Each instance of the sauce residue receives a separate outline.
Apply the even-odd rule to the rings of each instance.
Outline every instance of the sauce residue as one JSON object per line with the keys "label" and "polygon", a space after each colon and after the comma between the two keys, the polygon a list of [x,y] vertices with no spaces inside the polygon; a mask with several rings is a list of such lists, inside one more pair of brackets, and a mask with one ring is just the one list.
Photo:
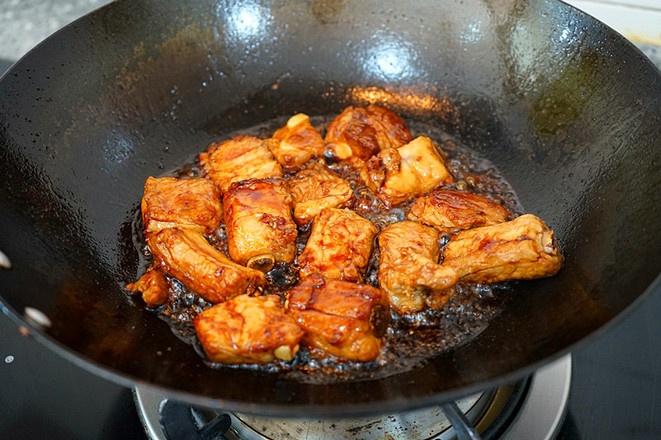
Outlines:
{"label": "sauce residue", "polygon": [[[392,312],[392,319],[383,337],[383,347],[379,358],[374,362],[360,363],[340,360],[303,347],[292,362],[276,361],[266,365],[245,365],[233,366],[208,363],[213,368],[248,368],[257,372],[281,374],[291,379],[309,383],[326,383],[341,380],[364,380],[384,377],[413,368],[426,360],[466,343],[481,333],[487,326],[490,319],[497,315],[511,295],[508,282],[491,285],[473,285],[458,283],[456,293],[442,309],[425,311],[410,315],[398,315]],[[502,177],[492,163],[431,125],[414,121],[407,121],[413,136],[423,135],[431,138],[446,155],[446,163],[455,180],[453,184],[443,184],[436,188],[469,192],[487,197],[499,203],[516,216],[524,212],[513,189]],[[178,280],[168,277],[171,284],[170,298],[166,304],[152,310],[168,323],[176,336],[193,346],[202,358],[206,357],[196,337],[192,322],[196,315],[212,305],[184,287]],[[361,181],[354,171],[336,164],[326,163],[328,167],[351,184],[356,199],[352,209],[381,229],[389,224],[404,220],[416,197],[392,209],[386,209]],[[284,296],[299,281],[297,264],[278,264],[266,274],[268,283],[263,293]],[[240,133],[266,138],[285,123],[279,118],[247,129],[242,129]],[[378,287],[379,250],[375,245],[364,279],[366,283]],[[197,163],[186,164],[173,175],[178,178],[195,178],[203,176]],[[223,224],[209,241],[218,249],[228,255],[225,229]],[[319,116],[310,118],[313,125],[323,134],[333,117]],[[297,241],[297,255],[303,250],[309,236],[309,228],[299,230]],[[143,238],[134,241],[144,259],[145,268],[152,263]],[[133,226],[135,237],[142,237],[141,216],[137,212]]]}

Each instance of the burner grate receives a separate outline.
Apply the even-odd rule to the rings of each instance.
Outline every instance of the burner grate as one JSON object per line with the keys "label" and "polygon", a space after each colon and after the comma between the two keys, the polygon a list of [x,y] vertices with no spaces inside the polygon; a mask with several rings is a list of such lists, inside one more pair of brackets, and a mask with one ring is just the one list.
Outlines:
{"label": "burner grate", "polygon": [[467,440],[500,438],[507,440],[552,440],[564,417],[571,376],[571,358],[566,356],[542,369],[526,380],[439,406],[392,415],[334,420],[284,419],[269,418],[246,414],[220,412],[216,410],[195,408],[166,398],[164,394],[142,387],[136,387],[134,393],[137,408],[149,438],[156,440],[277,440],[298,439],[312,440],[359,439],[364,440],[388,438],[414,440]]}

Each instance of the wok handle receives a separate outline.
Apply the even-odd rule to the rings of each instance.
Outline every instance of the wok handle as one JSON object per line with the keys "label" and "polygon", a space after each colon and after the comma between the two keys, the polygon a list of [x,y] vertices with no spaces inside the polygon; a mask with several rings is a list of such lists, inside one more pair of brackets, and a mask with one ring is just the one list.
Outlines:
{"label": "wok handle", "polygon": [[204,423],[202,427],[198,429],[195,418],[201,418],[194,407],[168,399],[163,401],[159,408],[159,421],[167,440],[226,440],[225,433],[227,433],[231,425],[231,420],[228,414],[220,414],[212,420]]}
{"label": "wok handle", "polygon": [[455,402],[447,402],[440,405],[446,417],[450,422],[456,433],[457,440],[480,440],[481,437],[466,418],[463,413],[458,407]]}

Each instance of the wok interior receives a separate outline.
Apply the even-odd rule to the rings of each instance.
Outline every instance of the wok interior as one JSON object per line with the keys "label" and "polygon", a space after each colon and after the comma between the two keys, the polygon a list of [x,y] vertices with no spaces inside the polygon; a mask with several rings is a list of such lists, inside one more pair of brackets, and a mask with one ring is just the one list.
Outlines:
{"label": "wok interior", "polygon": [[[640,296],[661,269],[660,235],[655,231],[661,203],[657,189],[660,183],[661,79],[658,72],[632,45],[594,20],[557,1],[456,1],[382,4],[338,0],[265,4],[222,1],[200,1],[186,8],[175,2],[116,2],[62,30],[18,63],[0,83],[4,103],[0,114],[1,224],[0,249],[10,257],[14,267],[0,272],[2,300],[20,316],[26,305],[44,311],[54,324],[45,331],[62,353],[76,353],[99,373],[121,381],[137,380],[169,389],[181,399],[248,412],[284,415],[325,415],[391,411],[431,404],[523,375],[604,326]],[[296,112],[318,115],[336,115],[345,105],[383,104],[407,119],[433,123],[491,160],[516,190],[527,212],[540,216],[554,230],[566,256],[565,268],[554,278],[520,283],[506,309],[472,342],[411,371],[376,380],[315,386],[239,369],[209,369],[191,347],[177,339],[166,324],[129,298],[123,285],[138,278],[143,267],[134,246],[131,226],[147,175],[165,175],[189,161],[211,142],[224,139],[229,133]]]}

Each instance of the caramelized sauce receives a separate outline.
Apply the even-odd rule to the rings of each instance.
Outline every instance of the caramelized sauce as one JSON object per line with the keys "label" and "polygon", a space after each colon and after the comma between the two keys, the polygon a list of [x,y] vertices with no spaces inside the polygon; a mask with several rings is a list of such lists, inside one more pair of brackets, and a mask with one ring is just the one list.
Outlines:
{"label": "caramelized sauce", "polygon": [[[459,283],[455,288],[457,292],[443,308],[402,316],[392,313],[392,320],[385,330],[381,354],[376,361],[364,363],[343,361],[303,347],[292,362],[276,361],[266,365],[247,365],[231,366],[208,363],[213,368],[245,368],[264,373],[277,373],[302,382],[325,383],[343,380],[362,380],[380,378],[411,369],[428,359],[466,343],[481,333],[487,326],[490,319],[497,315],[511,295],[508,283],[489,285],[471,285]],[[413,137],[424,135],[430,137],[446,155],[446,163],[455,180],[453,184],[443,184],[436,188],[469,192],[487,197],[501,204],[514,216],[524,212],[511,186],[501,177],[493,164],[431,125],[407,120]],[[201,356],[205,355],[196,337],[192,322],[196,315],[212,305],[187,289],[178,280],[168,277],[171,285],[170,298],[166,304],[152,310],[171,326],[172,331],[187,343],[192,344]],[[338,164],[327,163],[328,167],[350,183],[354,192],[355,202],[350,209],[369,220],[380,229],[392,223],[404,220],[415,198],[387,210],[361,181],[355,172]],[[278,294],[284,299],[286,293],[299,282],[297,263],[289,264],[278,263],[266,275],[268,283],[263,293]],[[280,118],[236,133],[267,138],[287,121]],[[136,246],[141,254],[146,256],[145,268],[151,263],[142,232],[141,215],[137,212],[133,227]],[[364,279],[366,283],[378,287],[379,249],[375,245]],[[191,163],[170,174],[182,179],[202,177],[197,163]],[[208,238],[213,245],[227,255],[228,251],[225,229],[222,224],[216,234]],[[310,233],[309,227],[298,230],[297,256],[304,248]],[[311,117],[312,124],[323,133],[334,116],[328,117]]]}

